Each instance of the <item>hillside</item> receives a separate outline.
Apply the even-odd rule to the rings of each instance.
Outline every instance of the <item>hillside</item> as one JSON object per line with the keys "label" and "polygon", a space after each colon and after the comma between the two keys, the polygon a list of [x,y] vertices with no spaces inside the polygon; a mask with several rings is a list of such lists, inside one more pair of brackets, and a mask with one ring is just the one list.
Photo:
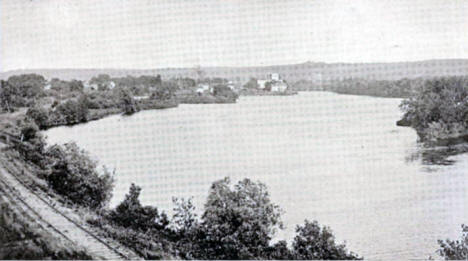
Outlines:
{"label": "hillside", "polygon": [[[249,67],[202,67],[206,77],[221,77],[239,81],[246,82],[250,77],[263,78],[267,74],[273,72],[279,72],[287,81],[292,82],[302,79],[316,81],[328,81],[346,78],[361,78],[381,80],[394,80],[404,78],[429,77],[438,76],[463,75],[468,74],[468,59],[445,59],[443,60],[431,60],[412,62],[374,63],[318,63],[308,62],[299,64]],[[16,70],[0,73],[0,78],[5,79],[12,75],[28,73],[38,73],[49,79],[54,77],[66,80],[74,79],[83,80],[88,80],[92,77],[99,74],[108,74],[114,77],[130,75],[134,76],[145,75],[155,75],[160,74],[163,78],[180,77],[190,77],[194,78],[197,76],[195,68],[161,68],[159,69],[49,69],[38,69]]]}

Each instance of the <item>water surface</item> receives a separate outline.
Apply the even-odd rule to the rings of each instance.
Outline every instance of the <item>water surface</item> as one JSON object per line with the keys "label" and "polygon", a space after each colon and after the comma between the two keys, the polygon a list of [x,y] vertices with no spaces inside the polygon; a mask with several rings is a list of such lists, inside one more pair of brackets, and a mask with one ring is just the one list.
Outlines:
{"label": "water surface", "polygon": [[247,177],[267,184],[274,202],[285,210],[283,217],[287,229],[278,234],[278,238],[292,239],[295,225],[303,223],[306,218],[331,227],[340,242],[346,240],[348,248],[367,258],[426,258],[436,253],[438,238],[459,238],[461,223],[468,223],[468,200],[467,185],[468,155],[464,154],[449,158],[456,163],[446,166],[426,166],[418,156],[421,149],[414,131],[409,128],[397,127],[394,122],[402,117],[398,107],[400,100],[394,99],[344,95],[322,92],[310,92],[292,96],[254,97],[241,97],[236,104],[184,105],[172,109],[144,111],[131,116],[114,116],[79,126],[54,128],[46,132],[49,143],[62,143],[72,140],[109,168],[116,169],[116,186],[112,203],[113,207],[122,200],[132,182],[143,188],[141,200],[145,204],[155,205],[167,211],[172,209],[171,197],[194,197],[195,205],[201,210],[211,183],[228,175],[234,181]]}

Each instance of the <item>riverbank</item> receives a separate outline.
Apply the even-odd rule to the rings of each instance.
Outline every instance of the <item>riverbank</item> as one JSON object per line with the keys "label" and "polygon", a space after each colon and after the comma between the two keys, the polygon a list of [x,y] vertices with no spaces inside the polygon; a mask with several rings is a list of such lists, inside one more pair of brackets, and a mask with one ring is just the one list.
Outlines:
{"label": "riverbank", "polygon": [[297,91],[287,90],[283,92],[279,92],[267,91],[258,89],[254,89],[250,88],[248,89],[243,89],[239,91],[239,95],[244,96],[284,96],[297,95],[298,93]]}
{"label": "riverbank", "polygon": [[99,231],[88,224],[86,220],[99,215],[87,209],[80,208],[51,189],[45,180],[39,177],[45,174],[44,170],[24,159],[22,155],[15,150],[15,143],[2,140],[0,144],[3,144],[0,156],[0,205],[2,216],[0,220],[0,228],[2,232],[0,236],[0,258],[5,259],[119,259],[134,259],[139,257],[131,251],[109,237],[101,235]]}

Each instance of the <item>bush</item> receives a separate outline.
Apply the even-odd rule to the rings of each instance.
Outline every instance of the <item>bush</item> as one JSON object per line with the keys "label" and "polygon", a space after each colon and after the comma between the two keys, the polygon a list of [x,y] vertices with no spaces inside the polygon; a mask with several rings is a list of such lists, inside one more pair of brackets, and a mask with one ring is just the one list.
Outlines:
{"label": "bush", "polygon": [[46,143],[39,131],[39,129],[35,123],[27,120],[19,123],[20,132],[20,136],[21,142],[17,143],[17,142],[14,143],[14,147],[24,158],[26,160],[38,165],[43,165],[44,156],[43,156]]}
{"label": "bush", "polygon": [[112,195],[113,182],[113,178],[108,171],[104,168],[104,174],[100,175],[96,169],[96,162],[90,159],[89,155],[84,150],[80,150],[75,143],[68,143],[62,146],[55,145],[49,148],[46,152],[49,162],[50,173],[46,177],[48,183],[56,192],[70,200],[74,203],[93,209],[99,209],[105,206],[109,201]]}
{"label": "bush", "polygon": [[88,105],[86,100],[81,98],[77,100],[69,100],[56,106],[54,110],[50,114],[50,124],[54,126],[61,125],[69,125],[88,121],[87,120],[88,110],[87,104]]}
{"label": "bush", "polygon": [[344,244],[340,245],[336,245],[334,237],[330,228],[326,227],[321,228],[316,221],[310,222],[306,220],[304,226],[297,226],[296,231],[297,235],[294,239],[293,244],[294,258],[298,260],[334,260],[355,259],[359,259],[359,257],[353,253],[348,253]]}
{"label": "bush", "polygon": [[127,90],[122,88],[119,88],[118,92],[120,103],[120,107],[125,115],[129,115],[134,114],[134,113],[139,111],[140,109],[138,105],[134,99],[132,94]]}
{"label": "bush", "polygon": [[118,225],[127,228],[131,228],[138,231],[145,232],[156,230],[165,230],[169,223],[167,216],[163,213],[159,214],[157,207],[146,206],[142,206],[138,198],[142,189],[134,184],[132,184],[128,193],[123,201],[113,210],[109,213],[108,218],[109,220]]}
{"label": "bush", "polygon": [[213,95],[216,96],[222,96],[227,98],[236,100],[238,97],[238,95],[228,87],[224,85],[218,85],[213,87]]}
{"label": "bush", "polygon": [[26,115],[32,119],[36,123],[40,130],[41,129],[46,129],[49,125],[49,112],[43,107],[39,106],[36,106],[29,108],[26,113]]}
{"label": "bush", "polygon": [[444,241],[443,240],[439,240],[438,242],[440,246],[440,248],[438,252],[441,256],[447,260],[467,260],[468,258],[468,226],[464,225],[462,225],[462,236],[460,240],[453,241],[448,239]]}

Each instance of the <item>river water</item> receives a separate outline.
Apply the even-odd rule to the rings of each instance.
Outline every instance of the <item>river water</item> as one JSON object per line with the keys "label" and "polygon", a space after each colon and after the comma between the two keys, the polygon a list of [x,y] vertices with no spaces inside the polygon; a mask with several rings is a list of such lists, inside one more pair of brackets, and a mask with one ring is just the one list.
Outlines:
{"label": "river water", "polygon": [[192,197],[198,209],[202,209],[211,183],[226,176],[235,181],[246,177],[267,184],[272,200],[285,210],[283,217],[286,229],[277,233],[277,238],[290,240],[294,235],[295,226],[302,223],[306,218],[331,227],[340,243],[345,241],[349,249],[369,259],[416,259],[436,257],[437,239],[459,238],[461,231],[460,225],[468,222],[468,154],[453,156],[454,164],[445,166],[424,164],[419,154],[422,149],[412,128],[396,127],[395,122],[402,116],[398,106],[401,100],[336,94],[325,92],[308,92],[293,96],[241,97],[236,104],[183,105],[173,109],[144,111],[131,116],[115,116],[73,127],[57,127],[46,132],[49,144],[75,141],[106,167],[116,170],[116,185],[111,205],[115,205],[122,200],[132,182],[143,188],[141,203],[155,205],[169,213],[172,208],[172,197]]}

